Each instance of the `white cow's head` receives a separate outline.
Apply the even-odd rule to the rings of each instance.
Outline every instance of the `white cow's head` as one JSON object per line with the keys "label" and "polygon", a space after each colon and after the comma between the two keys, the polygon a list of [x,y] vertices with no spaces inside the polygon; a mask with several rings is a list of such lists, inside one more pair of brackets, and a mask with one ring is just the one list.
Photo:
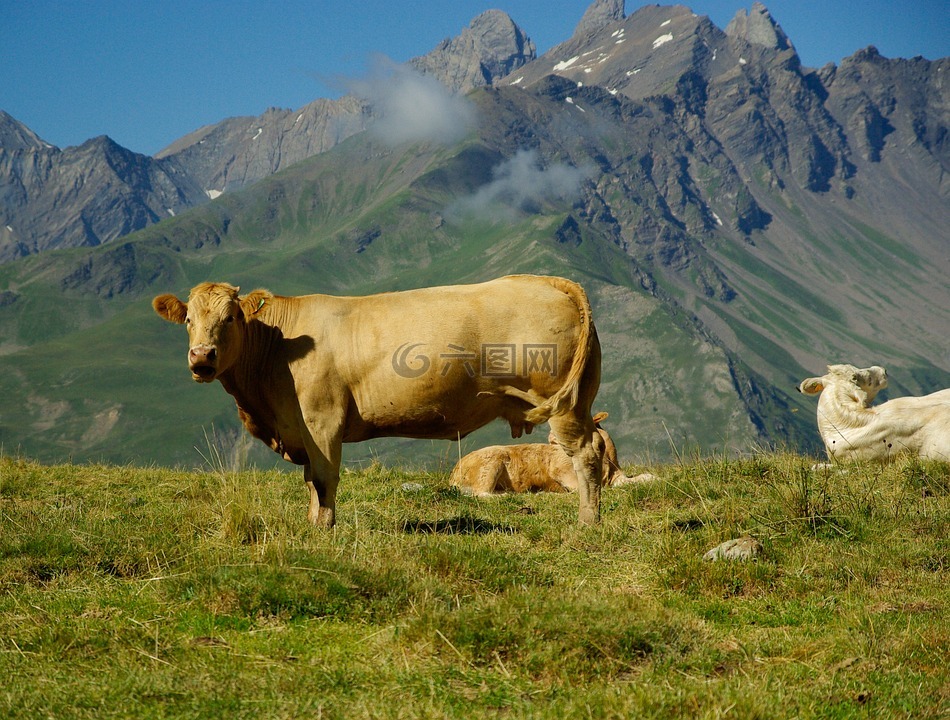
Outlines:
{"label": "white cow's head", "polygon": [[798,386],[799,391],[807,395],[820,395],[825,388],[833,387],[835,393],[843,393],[851,399],[866,406],[872,402],[880,391],[887,387],[887,374],[885,368],[878,366],[873,366],[866,368],[860,368],[847,364],[828,365],[828,373],[824,376],[805,379]]}
{"label": "white cow's head", "polygon": [[170,294],[155,297],[152,304],[157,314],[168,321],[186,325],[189,337],[188,365],[194,380],[200,382],[211,382],[234,365],[240,355],[244,335],[243,326],[247,319],[260,310],[263,304],[264,293],[256,292],[242,298],[238,296],[239,288],[223,283],[202,283],[192,289],[187,304]]}

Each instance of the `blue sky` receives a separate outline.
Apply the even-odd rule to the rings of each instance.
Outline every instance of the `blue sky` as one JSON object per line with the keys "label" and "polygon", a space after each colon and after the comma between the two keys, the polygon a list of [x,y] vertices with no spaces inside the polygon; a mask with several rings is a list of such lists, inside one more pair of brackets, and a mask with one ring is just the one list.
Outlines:
{"label": "blue sky", "polygon": [[[298,108],[319,97],[335,97],[343,93],[343,80],[363,77],[374,52],[400,62],[429,51],[443,38],[455,36],[478,14],[490,8],[504,9],[531,38],[541,53],[569,37],[589,4],[588,0],[362,0],[358,2],[284,0],[277,2],[241,0],[190,2],[183,0],[0,0],[0,107],[53,145],[67,147],[104,133],[135,152],[152,154],[202,125],[239,115],[259,115],[269,107]],[[887,57],[942,57],[950,54],[950,3],[945,0],[773,0],[764,3],[792,41],[806,65],[818,67],[873,44]],[[738,10],[751,8],[752,0],[698,0],[682,3],[724,28]],[[630,15],[643,3],[627,0],[626,11]]]}

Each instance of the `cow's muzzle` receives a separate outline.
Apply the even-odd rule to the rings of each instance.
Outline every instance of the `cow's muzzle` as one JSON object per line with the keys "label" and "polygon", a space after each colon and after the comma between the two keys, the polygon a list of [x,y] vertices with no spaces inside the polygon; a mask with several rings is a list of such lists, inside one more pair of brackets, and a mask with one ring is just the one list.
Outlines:
{"label": "cow's muzzle", "polygon": [[192,373],[193,379],[198,382],[211,382],[215,379],[216,371],[216,362],[217,358],[215,348],[208,346],[195,346],[190,349],[188,356],[189,368]]}

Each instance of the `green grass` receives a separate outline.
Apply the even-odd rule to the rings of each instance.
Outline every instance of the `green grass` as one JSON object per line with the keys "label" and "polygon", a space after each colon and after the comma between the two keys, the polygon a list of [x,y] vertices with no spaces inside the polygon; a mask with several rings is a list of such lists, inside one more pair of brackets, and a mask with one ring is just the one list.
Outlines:
{"label": "green grass", "polygon": [[[950,713],[950,538],[950,466],[912,463],[814,471],[808,458],[768,454],[736,460],[696,459],[656,467],[657,484],[604,490],[602,525],[579,529],[573,495],[508,496],[486,500],[464,497],[449,486],[444,473],[410,473],[377,465],[343,474],[336,529],[320,532],[306,525],[306,494],[299,474],[271,471],[197,472],[99,465],[44,465],[7,456],[0,459],[0,715],[11,718],[66,717],[543,717],[938,718]],[[742,533],[754,535],[765,547],[759,559],[747,563],[704,562],[704,551]]]}

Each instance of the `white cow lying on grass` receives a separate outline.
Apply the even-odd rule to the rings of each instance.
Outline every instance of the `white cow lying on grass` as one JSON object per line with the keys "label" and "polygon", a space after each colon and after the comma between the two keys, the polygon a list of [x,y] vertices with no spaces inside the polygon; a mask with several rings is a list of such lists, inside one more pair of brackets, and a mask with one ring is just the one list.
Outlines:
{"label": "white cow lying on grass", "polygon": [[818,428],[830,460],[871,460],[888,461],[902,454],[917,455],[922,458],[950,461],[950,388],[924,396],[896,398],[876,406],[870,405],[878,392],[887,386],[886,370],[878,366],[860,369],[848,364],[828,365],[828,373],[822,377],[809,378],[801,382],[798,389],[806,395],[820,395],[817,412]]}
{"label": "white cow lying on grass", "polygon": [[[557,442],[552,433],[549,437],[549,444],[525,444],[505,446],[492,446],[473,451],[461,458],[451,473],[450,483],[468,494],[483,496],[509,492],[571,492],[577,490],[577,480],[571,459]],[[633,482],[644,482],[655,478],[647,473],[632,477],[627,477],[619,466],[616,448],[609,435],[599,424],[608,416],[603,412],[593,416],[595,425],[605,444],[602,484],[606,486],[617,486]]]}

